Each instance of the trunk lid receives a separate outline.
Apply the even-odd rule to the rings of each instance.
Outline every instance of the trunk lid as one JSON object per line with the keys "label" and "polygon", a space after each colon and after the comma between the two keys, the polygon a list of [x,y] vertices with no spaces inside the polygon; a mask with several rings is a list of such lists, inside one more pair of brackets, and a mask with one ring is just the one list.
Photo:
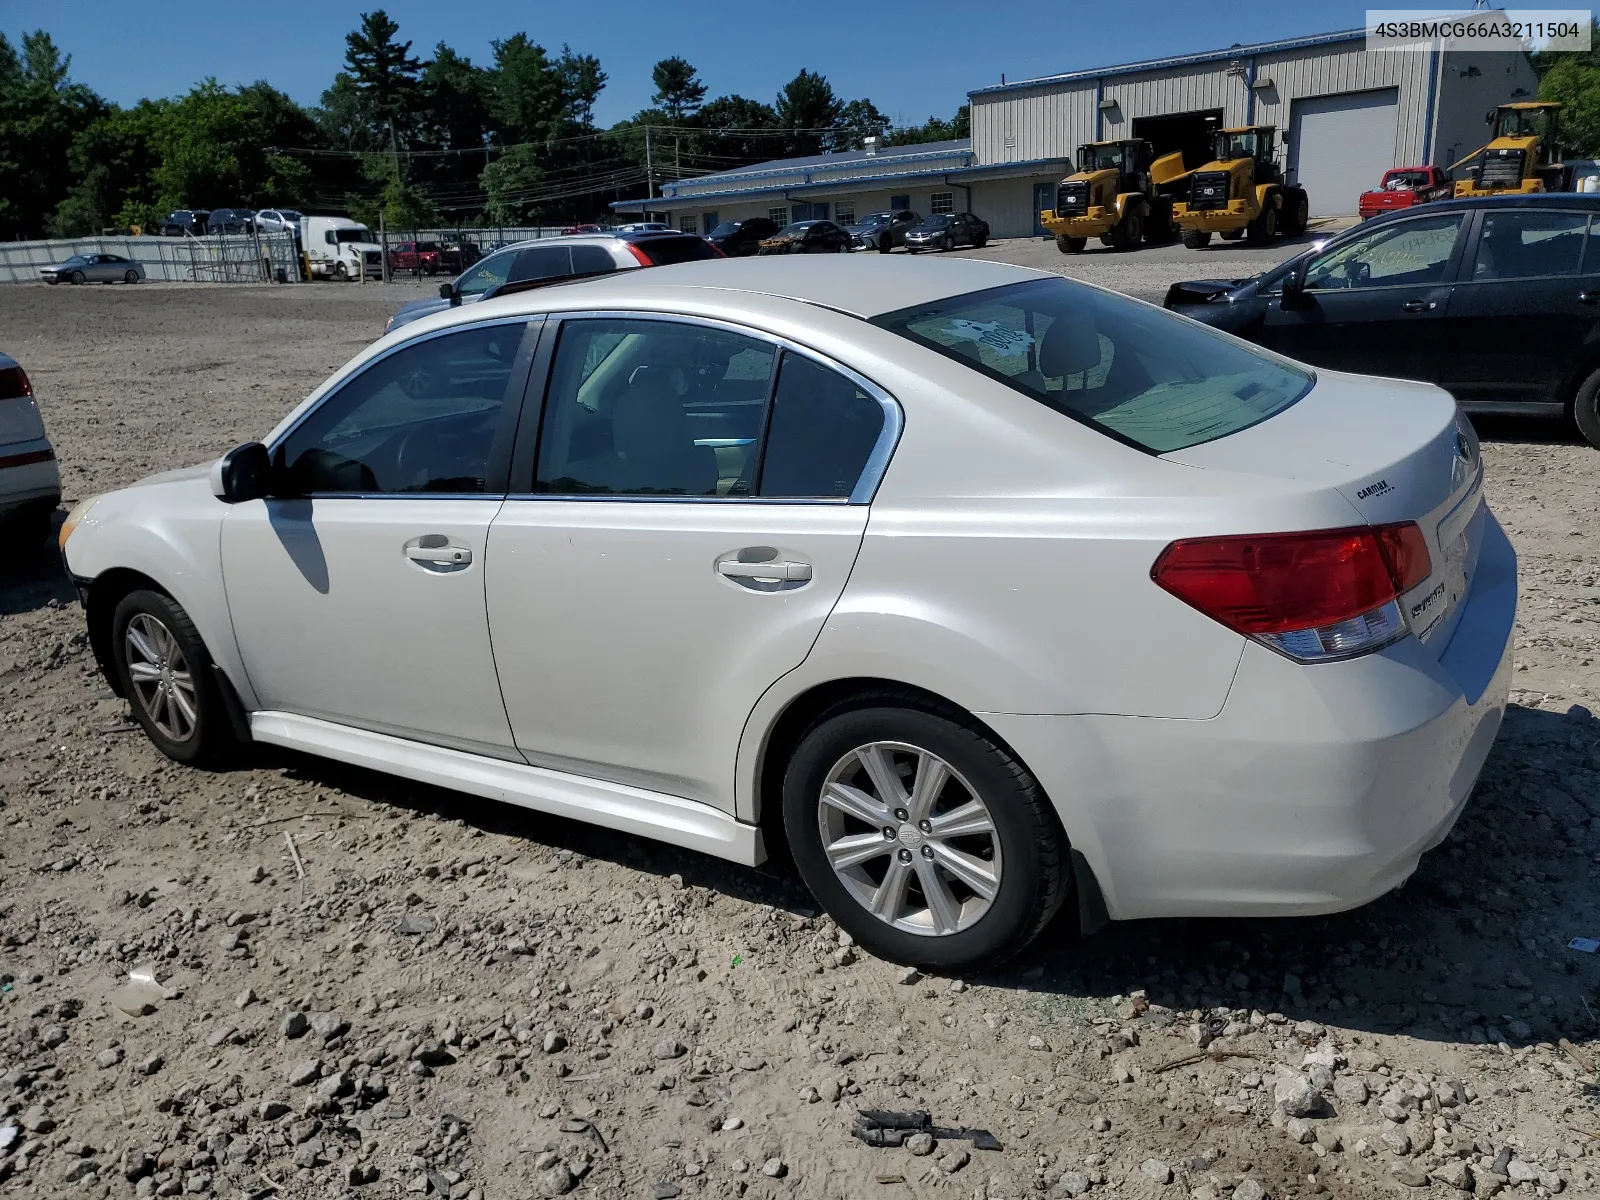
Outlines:
{"label": "trunk lid", "polygon": [[1400,599],[1412,631],[1437,654],[1447,645],[1477,564],[1487,512],[1482,495],[1482,464],[1475,433],[1447,392],[1428,384],[1319,371],[1317,384],[1300,401],[1264,422],[1229,436],[1163,456],[1167,460],[1198,468],[1286,479],[1311,487],[1333,489],[1352,506],[1352,524],[1415,521],[1427,541],[1433,571]]}
{"label": "trunk lid", "polygon": [[45,437],[45,429],[26,374],[16,362],[8,356],[0,354],[0,446],[38,440]]}

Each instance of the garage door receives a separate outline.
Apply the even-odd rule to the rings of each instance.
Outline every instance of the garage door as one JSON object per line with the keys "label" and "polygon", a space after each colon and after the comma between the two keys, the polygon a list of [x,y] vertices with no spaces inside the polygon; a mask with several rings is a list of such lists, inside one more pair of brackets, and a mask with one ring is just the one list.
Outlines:
{"label": "garage door", "polygon": [[1293,178],[1307,191],[1311,215],[1346,215],[1358,212],[1358,195],[1378,185],[1384,171],[1399,164],[1395,163],[1398,97],[1397,88],[1294,100],[1292,105],[1289,163]]}

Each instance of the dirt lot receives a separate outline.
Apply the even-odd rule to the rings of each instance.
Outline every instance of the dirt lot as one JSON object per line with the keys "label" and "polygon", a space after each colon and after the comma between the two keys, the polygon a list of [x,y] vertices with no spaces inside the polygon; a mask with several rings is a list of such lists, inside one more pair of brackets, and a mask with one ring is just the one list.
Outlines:
{"label": "dirt lot", "polygon": [[[404,1196],[805,1197],[1229,1197],[1600,1194],[1597,1052],[1600,957],[1567,949],[1572,936],[1600,936],[1600,723],[1593,715],[1600,594],[1600,457],[1557,428],[1484,425],[1489,491],[1523,558],[1516,702],[1467,815],[1404,889],[1354,913],[1317,920],[1149,922],[1111,928],[1084,942],[1057,928],[1002,974],[969,980],[923,979],[856,953],[788,878],[298,756],[262,751],[246,767],[212,775],[166,764],[130,725],[93,668],[73,595],[50,560],[6,559],[0,584],[0,1191],[8,1195]],[[255,435],[377,332],[390,305],[423,289],[170,287],[0,290],[0,344],[33,374],[72,499],[209,456]],[[994,249],[1149,294],[1180,273],[1234,274],[1261,264],[1243,252],[1061,258],[1048,245],[1016,243]],[[869,1148],[849,1135],[859,1108],[927,1109],[940,1127],[934,1148]],[[154,962],[162,987],[130,997],[127,973]]]}

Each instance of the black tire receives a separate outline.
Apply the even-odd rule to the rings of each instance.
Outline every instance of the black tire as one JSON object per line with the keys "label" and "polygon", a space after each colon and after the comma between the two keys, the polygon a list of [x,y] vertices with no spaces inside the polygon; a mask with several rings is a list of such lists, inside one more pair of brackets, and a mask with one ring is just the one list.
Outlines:
{"label": "black tire", "polygon": [[878,241],[877,248],[880,253],[887,254],[891,252],[892,248],[892,241],[887,235]]}
{"label": "black tire", "polygon": [[1143,235],[1144,243],[1152,245],[1166,244],[1172,240],[1174,229],[1171,219],[1171,203],[1163,203],[1158,200],[1150,208],[1146,215]]}
{"label": "black tire", "polygon": [[26,555],[51,549],[54,539],[54,516],[59,500],[33,504],[15,513],[10,519],[4,533]]}
{"label": "black tire", "polygon": [[1575,392],[1571,407],[1572,418],[1580,433],[1592,446],[1600,450],[1600,368],[1596,368],[1580,382]]}
{"label": "black tire", "polygon": [[1182,233],[1182,241],[1184,246],[1189,249],[1202,249],[1208,246],[1211,240],[1211,232],[1203,230],[1186,230]]}
{"label": "black tire", "polygon": [[338,262],[335,267],[335,275],[338,280],[345,281],[348,279],[348,272],[344,262]]}
{"label": "black tire", "polygon": [[956,250],[956,243],[952,235],[947,234],[943,240],[941,249],[948,252]]}
{"label": "black tire", "polygon": [[1276,197],[1269,197],[1269,201],[1255,220],[1250,222],[1246,231],[1246,245],[1253,247],[1264,247],[1271,244],[1277,232],[1277,210]]}
{"label": "black tire", "polygon": [[1245,228],[1238,228],[1221,231],[1219,236],[1226,241],[1236,241],[1242,239],[1245,235]]}
{"label": "black tire", "polygon": [[905,248],[906,254],[914,255],[919,252],[919,248],[908,244]]}
{"label": "black tire", "polygon": [[1309,221],[1309,210],[1308,197],[1304,191],[1295,189],[1283,192],[1283,209],[1279,231],[1284,238],[1298,237],[1306,231]]}
{"label": "black tire", "polygon": [[124,282],[129,285],[136,284],[141,280],[137,271],[130,269],[124,274]]}
{"label": "black tire", "polygon": [[984,248],[988,240],[987,235],[982,235],[976,238],[975,238],[972,244],[974,249],[979,249]]}
{"label": "black tire", "polygon": [[69,282],[75,285],[83,285],[86,281],[86,277],[82,271],[73,271],[69,276]]}
{"label": "black tire", "polygon": [[[786,769],[783,792],[783,815],[788,844],[800,874],[824,908],[863,948],[884,959],[937,971],[977,970],[999,964],[1022,950],[1055,915],[1071,893],[1066,844],[1048,800],[1031,774],[974,722],[929,708],[913,695],[887,690],[840,704],[822,714],[802,738]],[[853,751],[876,741],[918,748],[942,759],[959,776],[940,793],[954,806],[969,792],[981,801],[992,823],[992,831],[978,836],[990,846],[989,863],[997,847],[1001,865],[997,887],[986,908],[962,929],[937,935],[912,933],[872,914],[831,865],[824,849],[822,789],[830,774],[849,761]],[[911,844],[901,836],[882,857],[884,876]],[[922,857],[933,864],[931,849],[916,858],[901,858],[920,881]],[[919,881],[902,894],[909,905],[921,894]],[[949,898],[961,886],[945,872]],[[968,839],[964,848],[969,857],[984,861]],[[976,905],[974,892],[963,902]]]}
{"label": "black tire", "polygon": [[1055,239],[1059,251],[1064,254],[1075,254],[1080,253],[1084,250],[1088,239],[1084,237],[1074,237],[1066,235],[1060,235]]}
{"label": "black tire", "polygon": [[[186,611],[171,598],[157,591],[141,589],[127,594],[116,607],[111,624],[111,651],[118,680],[135,718],[157,749],[173,760],[191,765],[218,765],[238,750],[239,744],[231,724],[222,691],[214,673],[211,657]],[[134,682],[128,628],[136,621],[153,622],[165,630],[175,644],[188,675],[192,693],[192,720],[187,721],[159,698],[160,692],[148,682]],[[176,654],[169,663],[181,662]]]}
{"label": "black tire", "polygon": [[1110,244],[1115,251],[1122,252],[1136,249],[1142,244],[1144,229],[1144,211],[1145,207],[1142,203],[1130,202],[1122,217],[1110,232]]}

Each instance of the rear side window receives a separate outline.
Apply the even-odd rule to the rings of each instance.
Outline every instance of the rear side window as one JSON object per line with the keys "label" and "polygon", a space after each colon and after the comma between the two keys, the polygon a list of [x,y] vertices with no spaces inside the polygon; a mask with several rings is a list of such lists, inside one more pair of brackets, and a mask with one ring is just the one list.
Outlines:
{"label": "rear side window", "polygon": [[1472,279],[1477,280],[1516,279],[1577,275],[1589,220],[1585,213],[1534,210],[1489,212],[1485,214],[1475,255]]}
{"label": "rear side window", "polygon": [[717,251],[706,241],[699,237],[684,236],[656,238],[636,242],[635,246],[645,254],[656,267],[717,257]]}
{"label": "rear side window", "polygon": [[1158,454],[1175,451],[1232,434],[1263,421],[1295,403],[1315,383],[1312,373],[1205,327],[1147,305],[1055,278],[966,294],[877,317],[873,322],[1011,387],[1067,416],[1097,428],[1121,442]]}
{"label": "rear side window", "polygon": [[769,498],[846,498],[851,495],[883,430],[884,411],[880,403],[841,373],[802,357],[790,353],[784,357],[774,398],[757,494]]}
{"label": "rear side window", "polygon": [[509,281],[516,282],[567,277],[572,273],[571,247],[563,246],[535,247],[519,251],[510,272]]}
{"label": "rear side window", "polygon": [[589,244],[571,246],[571,262],[572,272],[576,275],[590,275],[610,272],[617,269],[616,264],[611,255],[603,246]]}

